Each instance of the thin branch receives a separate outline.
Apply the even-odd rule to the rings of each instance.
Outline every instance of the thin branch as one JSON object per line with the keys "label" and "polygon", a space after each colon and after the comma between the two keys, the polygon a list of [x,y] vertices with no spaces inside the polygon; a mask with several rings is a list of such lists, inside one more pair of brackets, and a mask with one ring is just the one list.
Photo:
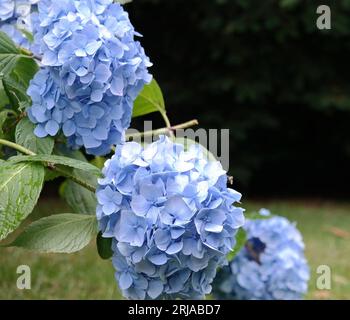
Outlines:
{"label": "thin branch", "polygon": [[33,56],[35,55],[29,50],[23,47],[19,47],[20,52],[24,55],[32,57]]}
{"label": "thin branch", "polygon": [[22,146],[7,140],[1,139],[0,140],[0,144],[7,146],[20,152],[24,154],[32,156],[36,155],[35,153],[28,149]]}
{"label": "thin branch", "polygon": [[90,191],[94,193],[96,192],[96,188],[88,183],[82,180],[76,176],[71,174],[65,170],[61,168],[59,168],[55,166],[49,166],[49,169],[51,169],[61,174],[67,178],[80,185]]}
{"label": "thin branch", "polygon": [[172,138],[174,137],[174,133],[169,119],[167,116],[166,111],[161,111],[161,114],[164,120],[166,126],[168,130],[167,131]]}
{"label": "thin branch", "polygon": [[[67,171],[61,168],[59,168],[53,164],[49,162],[44,162],[44,165],[49,169],[53,170],[57,172],[76,183],[87,189],[92,192],[96,192],[96,188],[88,183]],[[37,154],[32,151],[20,145],[7,140],[1,139],[0,140],[0,144],[7,146],[29,156],[34,156]]]}
{"label": "thin branch", "polygon": [[22,47],[19,47],[20,52],[22,53],[24,57],[33,58],[39,62],[41,62],[42,58],[42,57],[39,56],[34,54],[34,53],[27,49]]}
{"label": "thin branch", "polygon": [[178,130],[179,129],[183,129],[197,125],[198,125],[198,121],[195,119],[190,121],[177,125],[159,129],[146,131],[144,132],[134,134],[130,134],[126,135],[126,139],[134,138],[147,137],[155,135],[168,134],[166,133],[172,132],[174,135],[174,131]]}

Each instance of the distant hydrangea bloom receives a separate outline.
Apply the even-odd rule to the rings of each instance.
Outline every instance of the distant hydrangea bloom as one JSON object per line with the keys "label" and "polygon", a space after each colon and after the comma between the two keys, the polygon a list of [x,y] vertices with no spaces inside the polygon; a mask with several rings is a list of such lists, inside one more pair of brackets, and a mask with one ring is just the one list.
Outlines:
{"label": "distant hydrangea bloom", "polygon": [[112,145],[123,142],[125,131],[130,125],[133,103],[145,84],[150,82],[152,78],[147,69],[151,64],[139,42],[134,39],[137,35],[126,13],[120,4],[113,4],[113,0],[41,0],[38,5],[39,12],[34,19],[35,43],[42,58],[41,63],[43,67],[31,82],[28,92],[34,104],[28,110],[29,117],[36,126],[35,134],[40,137],[57,135],[61,130],[68,139],[68,144],[74,148],[85,147],[88,154],[103,155],[109,153]]}
{"label": "distant hydrangea bloom", "polygon": [[235,245],[235,234],[244,222],[243,209],[235,206],[234,202],[239,202],[241,194],[227,187],[227,175],[218,161],[207,161],[198,145],[192,145],[187,152],[182,145],[173,143],[166,136],[161,136],[159,140],[143,148],[137,142],[131,142],[118,146],[116,153],[111,159],[106,161],[103,171],[104,178],[100,179],[97,194],[98,203],[97,218],[104,237],[113,238],[113,263],[116,269],[116,278],[123,295],[130,299],[200,298],[211,292],[211,284],[215,276],[217,267],[225,264],[227,255]]}
{"label": "distant hydrangea bloom", "polygon": [[29,41],[21,30],[32,32],[30,18],[31,13],[36,9],[36,3],[40,0],[0,0],[0,30],[4,32],[18,45],[28,49],[32,47]]}
{"label": "distant hydrangea bloom", "polygon": [[[308,264],[304,256],[304,244],[300,233],[295,226],[284,217],[272,216],[271,218],[254,220],[247,220],[244,228],[247,233],[247,241],[244,248],[238,253],[229,266],[224,267],[219,273],[215,281],[213,293],[216,298],[223,299],[253,300],[291,300],[302,299],[303,295],[307,292],[308,283],[310,275]],[[268,210],[262,209],[260,213],[264,216],[268,216]]]}

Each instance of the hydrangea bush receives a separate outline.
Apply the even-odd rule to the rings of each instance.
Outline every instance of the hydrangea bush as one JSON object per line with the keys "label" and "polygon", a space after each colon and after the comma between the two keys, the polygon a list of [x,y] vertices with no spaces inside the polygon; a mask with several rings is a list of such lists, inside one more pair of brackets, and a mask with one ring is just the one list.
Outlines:
{"label": "hydrangea bush", "polygon": [[[309,268],[304,255],[304,244],[300,233],[294,224],[289,222],[286,218],[278,216],[274,216],[267,219],[248,220],[244,226],[246,233],[247,240],[245,245],[233,260],[228,267],[223,268],[216,280],[214,294],[218,298],[232,299],[287,300],[301,299],[307,291],[308,281],[310,276]],[[266,216],[267,211],[262,209],[261,214]]]}
{"label": "hydrangea bush", "polygon": [[[0,0],[0,241],[5,240],[5,245],[52,253],[71,253],[79,251],[95,239],[100,257],[111,261],[116,270],[116,280],[124,297],[130,299],[193,299],[202,298],[211,293],[213,281],[218,268],[225,268],[230,257],[240,251],[242,225],[253,240],[259,236],[264,245],[249,242],[251,254],[268,262],[262,271],[264,276],[272,272],[277,279],[272,286],[274,297],[292,297],[307,290],[298,280],[307,278],[300,235],[282,220],[278,223],[267,225],[262,233],[249,222],[244,224],[243,210],[239,205],[241,194],[227,187],[228,177],[219,162],[208,156],[209,152],[195,143],[186,149],[174,133],[176,128],[184,129],[199,123],[194,120],[172,127],[160,88],[148,71],[151,64],[137,38],[139,34],[135,31],[123,6],[113,0]],[[59,193],[71,209],[71,213],[49,215],[32,223],[12,241],[7,238],[32,211],[38,200],[45,182],[60,177],[65,179]],[[257,285],[256,294],[261,298],[271,298],[264,290],[258,265],[241,251],[234,261],[242,261],[234,268],[242,293]],[[133,117],[144,116],[153,112],[160,112],[166,126],[154,131],[125,135]],[[160,136],[156,142],[142,145],[130,140],[149,135]],[[278,245],[280,239],[275,228],[286,230],[284,234],[295,247]],[[298,266],[298,273],[284,273],[291,266]],[[249,266],[245,268],[245,258]]]}

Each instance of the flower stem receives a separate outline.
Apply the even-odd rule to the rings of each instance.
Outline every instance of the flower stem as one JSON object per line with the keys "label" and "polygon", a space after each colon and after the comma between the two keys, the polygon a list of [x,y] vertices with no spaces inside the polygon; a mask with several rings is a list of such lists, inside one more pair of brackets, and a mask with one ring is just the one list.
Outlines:
{"label": "flower stem", "polygon": [[54,166],[53,167],[49,166],[49,168],[51,168],[57,172],[61,174],[67,178],[80,185],[90,191],[94,193],[96,192],[96,188],[88,183],[82,180],[76,176],[71,174],[65,170],[61,168]]}
{"label": "flower stem", "polygon": [[[92,192],[96,192],[96,188],[88,183],[67,171],[61,168],[59,168],[53,164],[48,162],[47,164],[45,161],[44,165],[48,168],[57,172],[76,183],[80,185],[88,190]],[[0,139],[0,144],[7,146],[20,152],[26,155],[33,156],[37,154],[32,151],[20,145],[10,141],[2,139]]]}
{"label": "flower stem", "polygon": [[167,126],[166,128],[162,128],[154,130],[147,131],[135,134],[132,134],[126,135],[126,139],[144,137],[148,137],[148,136],[164,134],[169,133],[169,131],[173,133],[173,137],[174,135],[174,131],[178,130],[179,129],[183,129],[196,125],[198,125],[198,122],[195,118],[194,120],[188,121],[184,123],[178,125],[172,126]]}
{"label": "flower stem", "polygon": [[39,62],[41,62],[42,58],[39,56],[34,54],[34,53],[27,49],[22,47],[19,47],[19,49],[21,53],[23,56],[24,57],[28,58],[32,58],[38,61]]}
{"label": "flower stem", "polygon": [[20,47],[19,49],[22,54],[26,56],[31,56],[29,57],[33,56],[33,53],[29,50],[23,47]]}
{"label": "flower stem", "polygon": [[7,140],[1,139],[0,140],[0,144],[7,146],[20,152],[24,154],[32,156],[36,155],[35,153],[28,149],[22,146]]}
{"label": "flower stem", "polygon": [[167,133],[169,133],[170,137],[174,138],[174,134],[173,129],[171,125],[170,121],[166,113],[166,111],[162,111],[161,114],[164,120],[165,124],[167,128]]}

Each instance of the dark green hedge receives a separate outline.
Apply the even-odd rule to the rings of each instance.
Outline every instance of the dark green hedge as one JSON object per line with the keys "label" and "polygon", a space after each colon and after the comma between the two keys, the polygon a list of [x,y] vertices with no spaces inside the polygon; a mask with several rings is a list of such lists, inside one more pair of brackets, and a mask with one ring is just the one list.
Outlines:
{"label": "dark green hedge", "polygon": [[[153,72],[164,90],[171,117],[177,122],[198,116],[202,126],[209,128],[231,128],[231,172],[242,190],[261,195],[267,194],[304,195],[345,195],[348,189],[350,150],[350,76],[349,72],[350,46],[350,0],[324,1],[282,0],[168,0],[136,0],[127,7],[136,28],[145,36],[142,41],[154,63]],[[332,11],[332,30],[321,31],[316,28],[316,7],[322,4],[329,4]]]}

